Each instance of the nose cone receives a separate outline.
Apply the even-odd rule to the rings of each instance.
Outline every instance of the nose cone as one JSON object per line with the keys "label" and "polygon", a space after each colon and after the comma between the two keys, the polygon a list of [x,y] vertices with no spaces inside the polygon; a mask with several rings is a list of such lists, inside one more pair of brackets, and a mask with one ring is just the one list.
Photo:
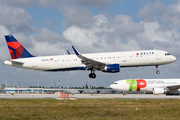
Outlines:
{"label": "nose cone", "polygon": [[112,84],[108,87],[112,88],[113,85]]}
{"label": "nose cone", "polygon": [[176,61],[176,57],[174,55],[172,58],[173,63],[174,62]]}
{"label": "nose cone", "polygon": [[170,63],[171,63],[176,61],[176,57],[174,56],[170,56]]}
{"label": "nose cone", "polygon": [[111,84],[109,87],[112,89],[116,89],[117,85],[115,84]]}

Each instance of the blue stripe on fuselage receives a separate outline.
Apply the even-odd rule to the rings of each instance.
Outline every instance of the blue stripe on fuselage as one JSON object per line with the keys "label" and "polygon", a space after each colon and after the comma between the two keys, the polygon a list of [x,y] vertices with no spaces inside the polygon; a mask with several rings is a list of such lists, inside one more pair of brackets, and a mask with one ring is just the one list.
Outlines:
{"label": "blue stripe on fuselage", "polygon": [[56,69],[44,70],[47,71],[53,71],[51,72],[56,71],[65,71],[78,70],[86,70],[88,68],[86,67],[74,67],[72,68],[66,68]]}

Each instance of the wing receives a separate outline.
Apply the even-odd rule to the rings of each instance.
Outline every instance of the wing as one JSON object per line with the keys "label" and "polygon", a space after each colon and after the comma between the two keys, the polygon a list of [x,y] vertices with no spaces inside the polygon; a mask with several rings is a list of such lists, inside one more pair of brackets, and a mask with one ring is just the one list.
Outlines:
{"label": "wing", "polygon": [[96,68],[104,68],[106,64],[102,62],[97,61],[86,57],[80,54],[74,47],[73,45],[72,47],[74,51],[78,58],[79,57],[81,60],[82,64],[85,64],[87,68],[87,69]]}
{"label": "wing", "polygon": [[172,91],[175,91],[179,89],[180,87],[180,85],[175,85],[174,86],[170,86],[166,87],[168,88]]}

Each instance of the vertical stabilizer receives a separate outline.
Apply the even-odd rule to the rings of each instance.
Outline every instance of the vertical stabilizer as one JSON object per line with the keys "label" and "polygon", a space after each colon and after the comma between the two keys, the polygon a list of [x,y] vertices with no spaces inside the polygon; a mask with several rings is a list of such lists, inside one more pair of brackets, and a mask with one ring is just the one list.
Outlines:
{"label": "vertical stabilizer", "polygon": [[6,35],[5,37],[8,47],[12,60],[13,59],[23,58],[34,57],[34,56],[29,53],[15,38],[11,35]]}

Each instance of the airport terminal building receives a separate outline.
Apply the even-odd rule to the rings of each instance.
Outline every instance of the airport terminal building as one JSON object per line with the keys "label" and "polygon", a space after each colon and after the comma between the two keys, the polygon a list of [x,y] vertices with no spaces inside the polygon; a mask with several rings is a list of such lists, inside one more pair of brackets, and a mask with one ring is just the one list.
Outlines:
{"label": "airport terminal building", "polygon": [[0,83],[0,92],[3,92],[5,87],[5,85]]}
{"label": "airport terminal building", "polygon": [[57,92],[68,92],[72,94],[90,94],[94,93],[101,94],[109,94],[118,93],[122,93],[122,92],[111,89],[65,89],[49,88],[38,88],[22,87],[5,87],[4,90],[5,93],[30,93],[28,94],[35,93],[40,93],[49,94],[53,94]]}

